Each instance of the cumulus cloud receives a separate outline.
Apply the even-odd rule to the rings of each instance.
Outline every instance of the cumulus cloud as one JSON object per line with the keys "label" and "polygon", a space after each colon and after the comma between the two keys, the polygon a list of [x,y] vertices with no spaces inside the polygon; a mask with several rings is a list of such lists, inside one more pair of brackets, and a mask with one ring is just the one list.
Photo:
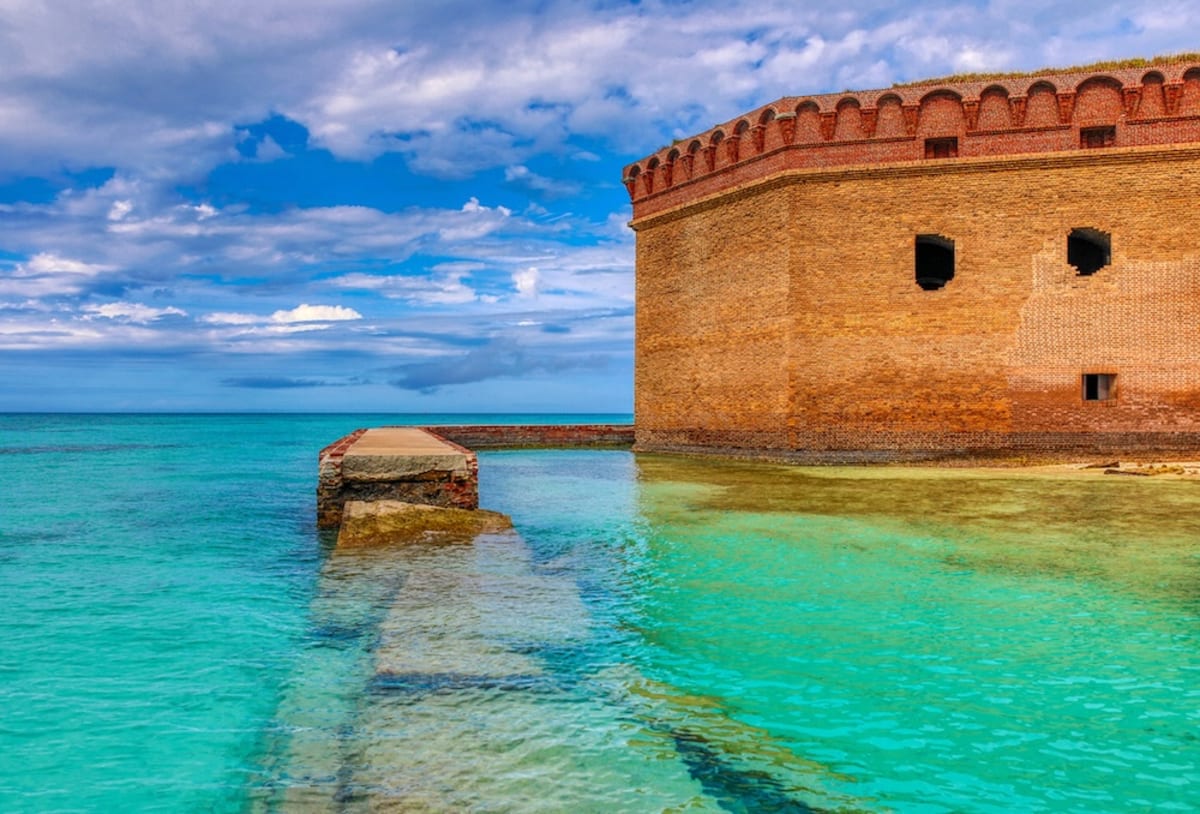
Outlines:
{"label": "cumulus cloud", "polygon": [[254,159],[261,162],[270,162],[285,157],[288,153],[269,135],[265,135],[257,144],[255,148]]}
{"label": "cumulus cloud", "polygon": [[302,304],[293,309],[276,311],[270,317],[270,322],[286,324],[309,322],[323,322],[357,320],[362,319],[362,315],[355,310],[344,306],[316,305]]}

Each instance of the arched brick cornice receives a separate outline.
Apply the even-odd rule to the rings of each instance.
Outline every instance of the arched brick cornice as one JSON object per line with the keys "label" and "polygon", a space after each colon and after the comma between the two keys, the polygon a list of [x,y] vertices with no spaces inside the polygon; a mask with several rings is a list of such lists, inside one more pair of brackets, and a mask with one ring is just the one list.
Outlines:
{"label": "arched brick cornice", "polygon": [[[1101,123],[1106,124],[1115,124],[1121,116],[1127,115],[1126,108],[1130,106],[1136,107],[1134,98],[1125,99],[1122,93],[1125,89],[1119,81],[1109,75],[1094,75],[1082,81],[1076,86],[1071,113],[1065,120],[1085,125]],[[1065,94],[1059,94],[1062,99]]]}
{"label": "arched brick cornice", "polygon": [[624,179],[634,201],[664,195],[679,196],[700,183],[705,190],[726,183],[742,183],[758,175],[787,167],[828,167],[925,160],[924,138],[958,137],[957,159],[1082,149],[1080,127],[1116,126],[1115,147],[1200,141],[1200,64],[1166,63],[1126,69],[1052,72],[1038,76],[985,78],[978,81],[928,83],[866,91],[781,98],[689,139],[686,151],[664,149],[626,168]]}
{"label": "arched brick cornice", "polygon": [[1122,83],[1111,76],[1107,75],[1094,75],[1083,80],[1076,85],[1075,89],[1077,93],[1082,91],[1086,88],[1093,86],[1110,87],[1119,91],[1122,87]]}
{"label": "arched brick cornice", "polygon": [[963,95],[949,88],[937,88],[923,95],[919,101],[919,104],[924,105],[934,100],[942,98],[951,98],[959,102],[963,100]]}

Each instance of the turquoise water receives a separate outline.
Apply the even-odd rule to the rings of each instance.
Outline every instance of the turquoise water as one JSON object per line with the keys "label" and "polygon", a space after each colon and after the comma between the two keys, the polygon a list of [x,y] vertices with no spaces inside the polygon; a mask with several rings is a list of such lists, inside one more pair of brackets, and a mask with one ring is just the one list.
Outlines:
{"label": "turquoise water", "polygon": [[580,450],[481,453],[482,503],[513,515],[515,531],[467,542],[414,545],[401,551],[339,551],[314,526],[315,451],[355,427],[406,421],[397,416],[0,416],[0,456],[5,482],[0,537],[0,811],[725,811],[998,812],[1195,811],[1200,803],[1200,483],[1136,478],[1052,478],[963,471],[798,469]]}

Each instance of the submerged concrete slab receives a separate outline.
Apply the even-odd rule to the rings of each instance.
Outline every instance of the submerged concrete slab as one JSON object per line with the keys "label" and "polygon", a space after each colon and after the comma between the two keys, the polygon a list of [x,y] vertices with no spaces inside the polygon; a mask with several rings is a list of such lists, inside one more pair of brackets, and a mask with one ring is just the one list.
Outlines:
{"label": "submerged concrete slab", "polygon": [[362,482],[374,482],[404,480],[431,472],[444,472],[466,476],[470,470],[467,451],[422,429],[414,427],[385,427],[366,430],[344,453],[342,461],[342,477],[345,481]]}
{"label": "submerged concrete slab", "polygon": [[512,528],[511,519],[501,513],[484,510],[468,510],[390,500],[361,501],[353,500],[344,503],[337,544],[339,549],[368,546],[397,545],[431,541],[454,542],[470,542],[480,534],[504,532]]}

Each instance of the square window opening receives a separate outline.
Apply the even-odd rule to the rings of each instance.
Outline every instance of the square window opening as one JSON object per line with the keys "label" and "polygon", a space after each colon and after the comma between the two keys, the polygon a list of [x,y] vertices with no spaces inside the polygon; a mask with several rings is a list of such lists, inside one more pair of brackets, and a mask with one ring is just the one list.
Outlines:
{"label": "square window opening", "polygon": [[1067,244],[1067,263],[1074,267],[1080,276],[1089,276],[1111,263],[1111,237],[1109,233],[1090,227],[1074,228],[1068,235]]}
{"label": "square window opening", "polygon": [[1116,374],[1082,374],[1083,401],[1109,401],[1115,399],[1116,390],[1115,385]]}
{"label": "square window opening", "polygon": [[925,158],[930,159],[940,159],[957,157],[958,153],[958,141],[957,137],[926,139],[925,144]]}
{"label": "square window opening", "polygon": [[1115,145],[1116,126],[1080,128],[1080,144],[1081,148],[1088,149],[1111,147]]}

